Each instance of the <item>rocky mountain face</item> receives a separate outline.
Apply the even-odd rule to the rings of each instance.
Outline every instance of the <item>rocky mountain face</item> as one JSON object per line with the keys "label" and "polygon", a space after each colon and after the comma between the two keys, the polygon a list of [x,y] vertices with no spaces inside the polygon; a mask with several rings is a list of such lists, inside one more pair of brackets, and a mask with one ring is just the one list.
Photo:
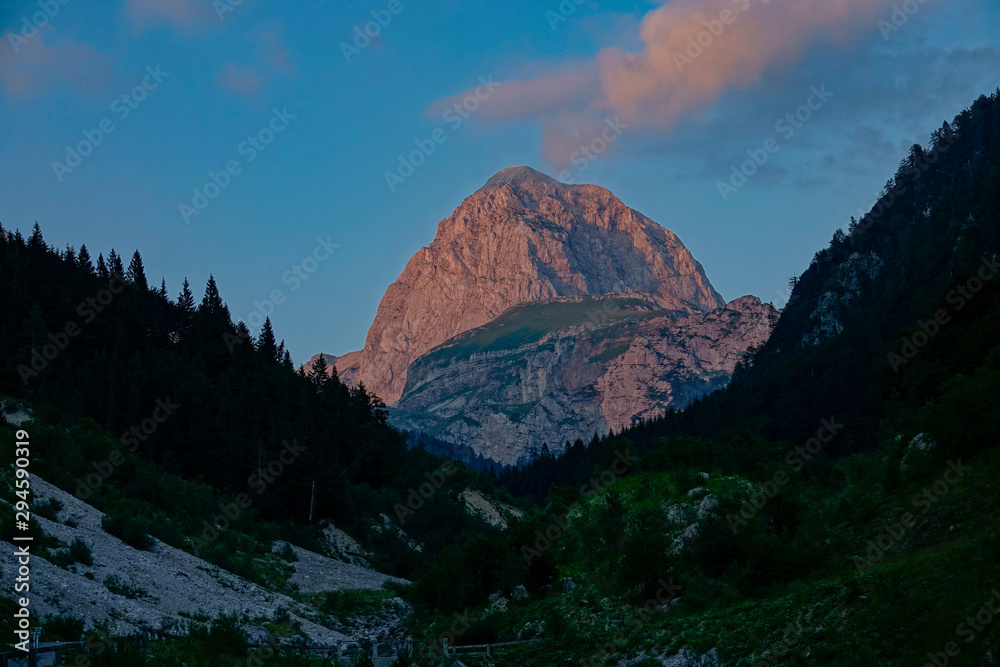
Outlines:
{"label": "rocky mountain face", "polygon": [[725,384],[744,350],[765,341],[777,316],[773,309],[748,296],[727,305],[710,283],[702,267],[674,234],[625,205],[607,189],[592,185],[566,185],[524,166],[499,171],[439,225],[433,242],[413,255],[398,279],[386,290],[362,350],[327,359],[346,383],[363,384],[392,407],[391,418],[396,427],[428,434],[445,443],[468,445],[480,455],[506,464],[524,460],[544,442],[557,452],[567,440],[586,439],[682,405]]}
{"label": "rocky mountain face", "polygon": [[606,189],[592,185],[565,185],[527,167],[513,167],[499,172],[439,224],[434,241],[414,254],[397,280],[387,288],[362,350],[337,357],[336,366],[341,378],[350,383],[360,382],[390,405],[403,394],[409,367],[418,357],[455,336],[488,323],[516,305],[570,296],[608,294],[630,290],[642,291],[657,307],[689,313],[706,312],[723,305],[723,300],[712,287],[700,265],[674,234],[627,206]]}
{"label": "rocky mountain face", "polygon": [[663,413],[665,409],[683,407],[695,398],[725,386],[743,351],[766,341],[778,315],[772,306],[746,296],[704,314],[664,310],[640,293],[627,292],[601,297],[572,297],[515,308],[496,321],[458,337],[416,360],[410,367],[405,392],[389,413],[392,424],[402,429],[427,433],[444,442],[469,443],[482,456],[507,465],[526,460],[545,443],[557,453],[567,441],[586,440]]}

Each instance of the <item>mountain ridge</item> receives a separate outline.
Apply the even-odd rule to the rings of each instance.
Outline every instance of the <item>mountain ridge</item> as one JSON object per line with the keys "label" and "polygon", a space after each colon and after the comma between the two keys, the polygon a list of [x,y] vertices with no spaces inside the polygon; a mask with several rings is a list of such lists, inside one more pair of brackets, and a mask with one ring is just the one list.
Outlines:
{"label": "mountain ridge", "polygon": [[520,166],[499,171],[439,223],[434,240],[413,255],[398,278],[386,290],[362,349],[337,357],[337,371],[348,383],[362,383],[390,405],[402,396],[408,366],[419,356],[452,337],[486,323],[518,304],[574,295],[611,293],[631,289],[647,292],[661,308],[703,313],[725,304],[711,285],[704,271],[676,235],[623,203],[607,189],[591,185],[565,185],[528,167]]}

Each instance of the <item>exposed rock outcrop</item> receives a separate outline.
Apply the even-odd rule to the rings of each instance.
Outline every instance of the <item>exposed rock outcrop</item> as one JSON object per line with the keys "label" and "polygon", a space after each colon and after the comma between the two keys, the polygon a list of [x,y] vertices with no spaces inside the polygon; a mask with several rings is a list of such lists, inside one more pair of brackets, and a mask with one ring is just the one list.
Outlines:
{"label": "exposed rock outcrop", "polygon": [[399,428],[428,433],[445,442],[470,442],[481,455],[508,465],[525,460],[544,443],[555,453],[568,441],[585,440],[686,405],[692,400],[726,384],[743,351],[766,340],[777,317],[775,309],[753,297],[744,297],[708,313],[665,312],[632,292],[600,298],[570,298],[515,309],[493,323],[451,340],[412,363],[404,395],[390,412],[390,421]]}
{"label": "exposed rock outcrop", "polygon": [[386,290],[362,350],[336,358],[336,368],[344,381],[363,384],[390,405],[403,394],[410,363],[455,335],[486,324],[515,305],[574,295],[600,295],[632,290],[642,291],[658,308],[691,313],[709,311],[724,304],[698,263],[674,234],[627,206],[605,188],[592,185],[565,185],[527,167],[513,167],[499,172],[439,224],[434,241],[413,256],[397,280]]}

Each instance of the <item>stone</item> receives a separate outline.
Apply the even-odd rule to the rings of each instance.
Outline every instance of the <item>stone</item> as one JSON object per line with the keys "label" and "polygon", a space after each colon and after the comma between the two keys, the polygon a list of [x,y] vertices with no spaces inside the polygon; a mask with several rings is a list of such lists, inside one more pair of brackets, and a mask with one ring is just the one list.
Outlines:
{"label": "stone", "polygon": [[698,518],[702,519],[717,513],[719,505],[719,498],[714,494],[709,494],[703,498],[699,506],[697,514]]}

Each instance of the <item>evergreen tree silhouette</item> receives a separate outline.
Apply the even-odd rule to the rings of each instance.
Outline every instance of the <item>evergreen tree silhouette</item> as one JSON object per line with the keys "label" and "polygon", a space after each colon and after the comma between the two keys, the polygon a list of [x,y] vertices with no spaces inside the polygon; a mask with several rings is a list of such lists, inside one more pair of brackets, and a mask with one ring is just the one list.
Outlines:
{"label": "evergreen tree silhouette", "polygon": [[90,255],[85,243],[81,247],[77,257],[77,262],[79,266],[89,273],[93,273],[94,269]]}
{"label": "evergreen tree silhouette", "polygon": [[127,280],[141,292],[147,292],[149,288],[141,256],[137,249],[133,255],[128,269]]}

